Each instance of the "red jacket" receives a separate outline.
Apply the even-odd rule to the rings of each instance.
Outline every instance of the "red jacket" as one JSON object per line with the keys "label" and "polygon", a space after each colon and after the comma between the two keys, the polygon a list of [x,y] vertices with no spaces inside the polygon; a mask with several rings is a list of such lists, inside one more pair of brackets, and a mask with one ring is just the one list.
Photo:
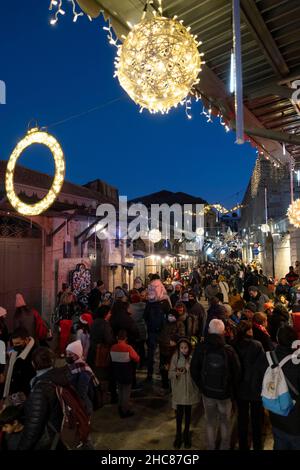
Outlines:
{"label": "red jacket", "polygon": [[119,340],[118,343],[113,345],[110,352],[112,363],[114,376],[117,381],[122,384],[131,384],[133,377],[133,370],[132,361],[138,363],[140,360],[139,356],[134,349],[123,340]]}

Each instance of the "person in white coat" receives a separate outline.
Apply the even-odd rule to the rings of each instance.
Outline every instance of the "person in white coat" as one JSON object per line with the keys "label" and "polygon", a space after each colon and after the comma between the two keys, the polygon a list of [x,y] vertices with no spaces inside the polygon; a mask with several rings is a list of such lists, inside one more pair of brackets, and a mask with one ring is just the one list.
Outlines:
{"label": "person in white coat", "polygon": [[224,304],[228,304],[229,302],[229,292],[230,292],[228,284],[225,277],[221,275],[218,277],[219,286],[223,295],[223,302]]}
{"label": "person in white coat", "polygon": [[172,356],[169,372],[169,379],[171,380],[172,396],[172,405],[176,410],[176,437],[174,443],[174,448],[179,449],[182,444],[182,426],[183,416],[185,416],[185,427],[183,435],[184,447],[188,449],[191,448],[192,443],[190,433],[190,428],[192,405],[196,404],[200,402],[200,396],[199,389],[193,381],[191,375],[190,370],[192,347],[190,341],[185,336],[179,339],[176,352]]}

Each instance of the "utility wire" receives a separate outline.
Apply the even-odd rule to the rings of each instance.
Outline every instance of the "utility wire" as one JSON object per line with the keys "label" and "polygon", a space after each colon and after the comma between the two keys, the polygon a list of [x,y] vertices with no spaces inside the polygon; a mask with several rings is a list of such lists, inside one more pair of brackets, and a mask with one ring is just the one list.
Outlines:
{"label": "utility wire", "polygon": [[122,96],[117,98],[116,98],[101,104],[86,111],[72,115],[66,118],[56,122],[52,123],[47,126],[42,126],[48,128],[57,126],[78,118],[82,116],[86,115],[90,113],[104,108],[105,107],[120,101],[124,98]]}

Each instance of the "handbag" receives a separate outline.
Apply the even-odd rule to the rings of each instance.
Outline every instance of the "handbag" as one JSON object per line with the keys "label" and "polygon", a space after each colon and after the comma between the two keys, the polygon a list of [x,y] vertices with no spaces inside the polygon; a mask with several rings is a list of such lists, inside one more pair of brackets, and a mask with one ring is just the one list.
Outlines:
{"label": "handbag", "polygon": [[101,368],[105,368],[110,367],[111,363],[110,350],[110,346],[100,343],[101,344],[97,344],[96,351],[95,362],[95,366]]}

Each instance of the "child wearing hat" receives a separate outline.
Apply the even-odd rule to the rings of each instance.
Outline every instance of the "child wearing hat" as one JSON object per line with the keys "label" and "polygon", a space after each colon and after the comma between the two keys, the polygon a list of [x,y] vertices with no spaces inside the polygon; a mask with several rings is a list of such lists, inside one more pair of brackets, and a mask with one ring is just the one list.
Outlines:
{"label": "child wearing hat", "polygon": [[82,314],[81,314],[77,328],[76,336],[76,340],[80,340],[82,345],[83,351],[83,359],[86,360],[87,358],[88,353],[90,345],[90,329],[93,322],[93,318],[91,314],[87,312]]}
{"label": "child wearing hat", "polygon": [[[198,387],[195,384],[192,379],[190,371],[192,348],[191,344],[188,338],[182,337],[177,343],[177,349],[172,357],[169,372],[169,379],[171,380],[172,396],[172,405],[176,410],[176,435],[174,443],[174,446],[177,450],[181,448],[182,442],[184,442],[184,447],[188,449],[191,448],[192,444],[190,432],[190,428],[192,405],[196,404],[200,402],[200,395]],[[182,426],[183,416],[185,416],[185,428],[182,436]]]}

